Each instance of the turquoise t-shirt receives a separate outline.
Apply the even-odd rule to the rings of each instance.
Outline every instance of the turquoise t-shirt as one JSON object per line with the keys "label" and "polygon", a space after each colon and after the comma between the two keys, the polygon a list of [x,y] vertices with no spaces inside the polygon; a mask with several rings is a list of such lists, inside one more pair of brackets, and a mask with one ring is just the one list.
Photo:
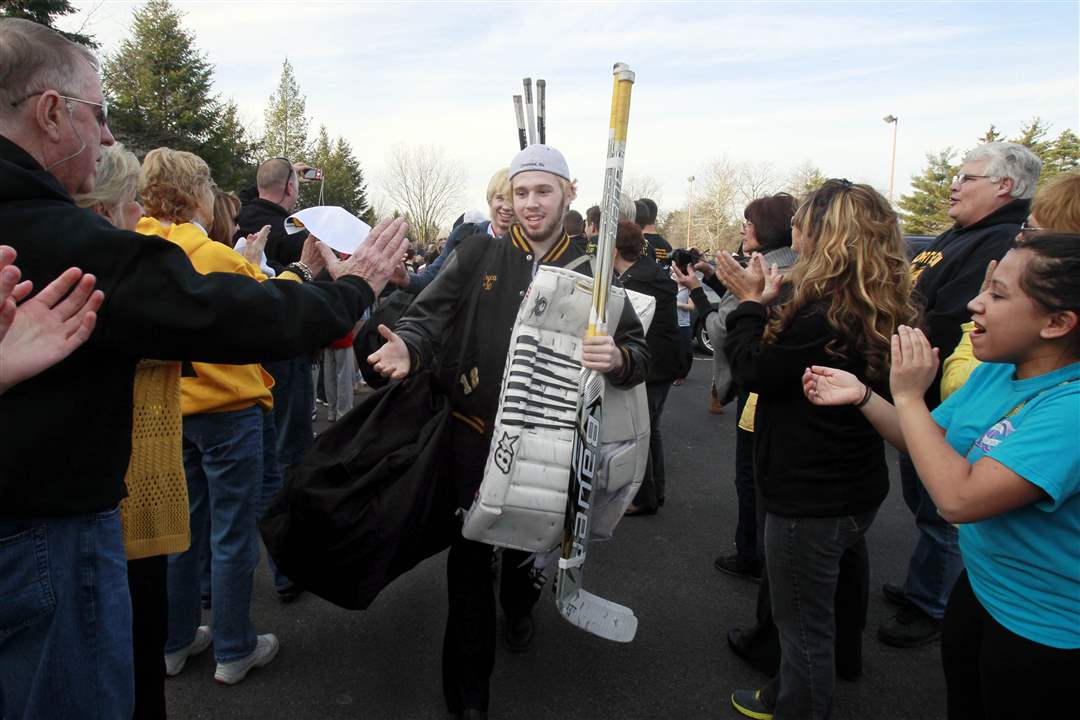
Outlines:
{"label": "turquoise t-shirt", "polygon": [[1080,381],[1080,365],[1080,361],[1046,375],[1015,381],[1014,364],[984,363],[975,369],[966,384],[933,412],[933,418],[946,432],[946,441],[972,464],[987,455],[1044,491],[1049,498],[984,520],[959,526],[961,552],[975,596],[994,619],[1010,631],[1038,643],[1062,649],[1080,648]]}

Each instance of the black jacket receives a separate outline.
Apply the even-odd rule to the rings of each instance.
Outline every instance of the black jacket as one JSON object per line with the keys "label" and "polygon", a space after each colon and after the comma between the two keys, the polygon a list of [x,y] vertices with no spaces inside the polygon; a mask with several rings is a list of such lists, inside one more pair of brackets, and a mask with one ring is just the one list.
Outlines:
{"label": "black jacket", "polygon": [[276,203],[257,197],[242,207],[236,219],[239,227],[238,237],[256,233],[265,225],[270,225],[270,231],[265,248],[265,253],[268,263],[276,272],[280,272],[287,265],[300,259],[304,242],[309,234],[305,231],[290,235],[285,231],[284,221],[291,214]]}
{"label": "black jacket", "polygon": [[370,286],[356,277],[333,283],[260,282],[234,273],[198,274],[180,247],[166,240],[116,229],[100,216],[77,207],[59,182],[18,146],[0,136],[0,242],[15,247],[21,273],[40,290],[71,265],[93,274],[105,296],[91,340],[62,362],[0,395],[0,519],[83,514],[113,509],[125,494],[123,480],[131,452],[133,385],[136,362],[141,358],[237,363],[292,357],[343,337],[374,299]]}
{"label": "black jacket", "polygon": [[[977,295],[990,260],[1000,260],[1009,249],[1029,212],[1030,203],[1026,200],[1015,200],[968,227],[955,226],[941,235],[913,259],[911,266],[912,277],[915,282],[915,296],[924,310],[924,324],[931,345],[939,348],[942,360],[953,353],[962,335],[961,325],[970,320],[971,314],[966,305]],[[931,409],[940,403],[940,368],[938,377],[928,390],[927,401]]]}
{"label": "black jacket", "polygon": [[805,368],[813,364],[835,367],[865,378],[866,364],[862,357],[839,358],[826,352],[826,345],[838,336],[826,318],[827,303],[819,303],[798,313],[774,342],[765,343],[762,339],[768,316],[767,308],[756,302],[743,302],[727,316],[728,335],[724,347],[737,386],[759,395],[754,425],[754,476],[767,511],[785,517],[834,517],[867,511],[878,507],[888,493],[888,476],[882,438],[854,406],[822,407],[811,404],[804,396],[801,379]]}
{"label": "black jacket", "polygon": [[[414,371],[438,361],[444,388],[451,388],[451,400],[457,413],[475,430],[489,440],[497,410],[507,353],[519,306],[538,266],[542,264],[563,267],[582,256],[565,234],[541,259],[536,259],[519,226],[513,225],[507,237],[493,238],[480,234],[463,240],[432,283],[420,294],[397,324],[396,331],[410,349]],[[618,377],[611,378],[616,385],[630,386],[643,382],[648,372],[649,352],[641,325],[631,305],[626,302],[613,337],[624,353],[625,367]],[[465,316],[477,280],[482,284],[470,337],[462,338],[468,320]],[[476,383],[467,394],[456,376],[459,356],[464,373],[471,374],[474,367]],[[591,272],[586,262],[579,270],[584,274]]]}
{"label": "black jacket", "polygon": [[668,273],[661,269],[651,258],[641,257],[619,277],[624,288],[648,295],[656,299],[656,309],[646,339],[651,357],[650,370],[646,382],[670,382],[685,374],[685,354],[682,348],[682,339],[678,328],[676,300],[677,286]]}
{"label": "black jacket", "polygon": [[671,256],[673,249],[669,242],[660,235],[656,233],[644,233],[645,249],[648,256],[652,259],[663,269],[667,270],[670,268]]}

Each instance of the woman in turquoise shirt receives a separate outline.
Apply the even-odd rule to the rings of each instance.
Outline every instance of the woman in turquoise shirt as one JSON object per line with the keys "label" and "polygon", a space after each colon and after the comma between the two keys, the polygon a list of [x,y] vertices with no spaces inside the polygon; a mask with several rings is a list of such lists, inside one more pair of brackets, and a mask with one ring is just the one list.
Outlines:
{"label": "woman in turquoise shirt", "polygon": [[937,371],[938,357],[920,330],[901,326],[894,337],[890,383],[895,405],[870,392],[856,376],[826,367],[808,368],[803,381],[809,401],[823,405],[857,404],[885,438],[911,455],[921,478],[945,519],[959,525],[961,549],[966,568],[951,595],[943,626],[942,655],[947,684],[949,719],[1057,717],[1061,708],[1072,706],[1080,670],[1080,329],[1080,234],[1044,234],[1018,238],[1016,246],[1002,259],[986,289],[969,304],[975,326],[971,336],[975,356],[982,362],[965,385],[931,414],[922,399]]}

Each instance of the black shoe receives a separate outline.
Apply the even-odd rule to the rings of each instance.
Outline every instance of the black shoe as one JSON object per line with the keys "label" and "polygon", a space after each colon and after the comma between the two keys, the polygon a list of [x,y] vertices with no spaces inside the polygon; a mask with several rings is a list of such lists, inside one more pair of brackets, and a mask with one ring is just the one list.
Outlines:
{"label": "black shoe", "polygon": [[208,610],[212,607],[211,595],[210,593],[201,593],[201,608]]}
{"label": "black shoe", "polygon": [[903,586],[889,583],[885,583],[882,588],[883,594],[887,602],[898,607],[905,607],[911,604],[907,598]]}
{"label": "black shoe", "polygon": [[304,590],[301,586],[294,582],[290,582],[289,585],[277,590],[277,593],[279,601],[284,604],[288,604],[294,602],[299,596],[303,594]]}
{"label": "black shoe", "polygon": [[752,639],[749,634],[742,630],[736,628],[728,631],[726,638],[730,648],[735,654],[761,673],[771,677],[779,671],[779,656],[765,657],[759,652],[755,652],[752,647]]}
{"label": "black shoe", "polygon": [[921,646],[939,640],[941,633],[941,620],[932,618],[914,605],[909,604],[898,610],[893,620],[879,627],[879,639],[887,645],[900,648],[908,648]]}
{"label": "black shoe", "polygon": [[518,652],[527,650],[532,644],[535,633],[535,625],[531,616],[525,616],[513,618],[507,616],[504,631],[504,641],[509,651]]}
{"label": "black shoe", "polygon": [[454,716],[459,720],[487,720],[488,715],[486,711],[480,710],[473,708],[468,708]]}
{"label": "black shoe", "polygon": [[727,574],[749,580],[756,583],[761,583],[761,568],[760,563],[748,562],[741,560],[737,554],[732,554],[717,557],[714,562],[714,567],[718,570]]}

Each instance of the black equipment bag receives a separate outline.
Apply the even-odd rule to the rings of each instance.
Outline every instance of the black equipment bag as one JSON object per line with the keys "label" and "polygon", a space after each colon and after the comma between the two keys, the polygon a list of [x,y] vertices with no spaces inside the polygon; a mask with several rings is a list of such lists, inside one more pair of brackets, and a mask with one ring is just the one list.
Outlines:
{"label": "black equipment bag", "polygon": [[446,475],[445,444],[450,428],[450,402],[430,372],[423,371],[402,381],[394,381],[374,392],[318,438],[301,463],[288,470],[285,486],[275,499],[259,526],[270,555],[285,575],[304,588],[337,605],[350,609],[366,609],[384,587],[420,562],[448,547],[461,523],[453,516],[458,502]]}

